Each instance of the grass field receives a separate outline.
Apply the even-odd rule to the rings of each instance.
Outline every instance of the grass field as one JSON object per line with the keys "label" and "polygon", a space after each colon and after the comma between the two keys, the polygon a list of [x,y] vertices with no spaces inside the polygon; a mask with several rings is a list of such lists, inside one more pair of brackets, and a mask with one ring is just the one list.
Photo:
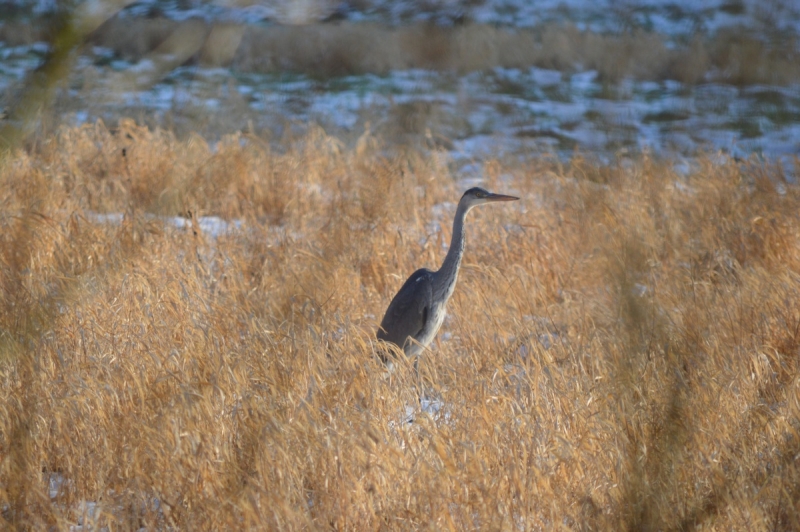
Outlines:
{"label": "grass field", "polygon": [[[352,149],[316,130],[275,150],[255,136],[227,137],[212,150],[200,137],[184,140],[125,121],[113,130],[99,124],[40,138],[2,161],[0,188],[0,515],[8,528],[60,530],[77,523],[114,530],[330,529],[633,530],[794,530],[800,523],[800,189],[774,180],[762,163],[701,159],[688,177],[650,159],[599,167],[576,156],[568,165],[539,158],[486,163],[486,188],[523,196],[516,204],[478,208],[468,218],[466,258],[446,323],[417,375],[406,365],[388,376],[375,355],[374,330],[393,294],[416,267],[437,267],[446,250],[454,205],[463,189],[436,154],[386,149],[379,139],[364,136]],[[189,212],[242,221],[241,229],[216,236],[173,225],[167,217]],[[403,421],[421,389],[443,403],[438,414],[415,413],[413,424]],[[96,213],[125,213],[121,223],[99,223]]]}

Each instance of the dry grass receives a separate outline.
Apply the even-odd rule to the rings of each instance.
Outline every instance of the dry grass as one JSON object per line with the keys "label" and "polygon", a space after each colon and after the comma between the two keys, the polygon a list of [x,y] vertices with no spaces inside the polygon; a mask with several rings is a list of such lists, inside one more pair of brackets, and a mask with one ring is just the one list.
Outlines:
{"label": "dry grass", "polygon": [[[791,530],[800,526],[800,278],[800,189],[770,181],[762,166],[702,163],[688,179],[653,161],[600,168],[577,158],[567,167],[538,160],[487,165],[487,186],[523,196],[516,208],[483,208],[470,215],[466,262],[443,331],[451,333],[420,365],[424,387],[446,405],[437,417],[419,413],[412,424],[402,423],[406,406],[416,404],[417,381],[408,367],[387,378],[371,344],[377,320],[404,277],[421,265],[436,266],[442,257],[453,209],[444,209],[442,233],[427,228],[442,201],[455,201],[460,190],[438,158],[414,152],[389,156],[377,140],[365,137],[352,150],[318,132],[288,143],[279,154],[254,137],[228,137],[212,152],[199,137],[183,141],[124,122],[113,132],[100,125],[63,131],[5,159],[0,172],[0,513],[6,527],[63,529],[83,518],[81,500],[98,503],[94,524],[121,529],[414,529]],[[148,213],[171,215],[188,211],[243,220],[243,230],[219,238],[173,227]],[[91,212],[124,212],[120,225],[93,223]],[[52,498],[49,480],[64,479]]]}
{"label": "dry grass", "polygon": [[[523,68],[534,66],[562,70],[595,69],[604,81],[616,82],[626,77],[656,80],[673,79],[692,84],[709,79],[743,85],[758,83],[787,84],[800,82],[800,62],[795,39],[784,36],[769,44],[743,28],[735,28],[710,36],[699,36],[684,46],[670,47],[662,35],[640,31],[616,35],[607,35],[578,30],[575,26],[550,24],[534,29],[515,30],[476,24],[448,27],[420,24],[392,27],[371,23],[339,23],[292,27],[248,28],[223,25],[213,27],[220,37],[199,47],[190,46],[206,63],[230,66],[238,70],[268,73],[293,71],[324,78],[335,76],[369,73],[385,74],[391,71],[415,68],[468,72],[498,67]],[[122,23],[112,20],[95,34],[94,41],[114,49],[126,57],[138,59],[190,22],[179,24],[156,20],[126,20]],[[232,44],[224,48],[226,36]]]}
{"label": "dry grass", "polygon": [[[101,27],[91,36],[91,42],[111,48],[120,55],[131,60],[149,59],[155,63],[157,75],[163,75],[179,64],[192,60],[208,66],[229,66],[240,71],[268,73],[294,71],[322,78],[345,75],[371,73],[384,74],[394,70],[417,68],[465,72],[501,67],[526,68],[533,66],[563,70],[596,69],[602,80],[613,83],[627,77],[654,80],[673,79],[690,84],[708,81],[717,81],[743,85],[762,83],[783,85],[800,82],[800,63],[796,36],[777,33],[768,42],[750,30],[736,27],[723,30],[713,35],[700,35],[684,45],[670,46],[663,35],[636,30],[614,36],[579,30],[573,26],[550,24],[533,29],[508,29],[476,24],[445,27],[422,24],[392,27],[374,23],[331,23],[300,26],[265,28],[224,23],[209,25],[197,19],[181,22],[159,19],[114,18]],[[0,25],[0,39],[10,44],[21,44],[50,39],[45,29],[22,23]]]}

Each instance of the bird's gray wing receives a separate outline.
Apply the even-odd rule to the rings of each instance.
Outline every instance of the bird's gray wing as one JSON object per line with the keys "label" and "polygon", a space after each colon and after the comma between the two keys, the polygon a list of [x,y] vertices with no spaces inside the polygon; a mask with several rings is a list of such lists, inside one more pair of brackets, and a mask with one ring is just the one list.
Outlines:
{"label": "bird's gray wing", "polygon": [[413,273],[406,281],[390,303],[384,316],[377,334],[378,339],[391,342],[402,348],[406,343],[408,337],[416,338],[424,328],[429,317],[433,296],[433,272],[426,269],[420,269]]}

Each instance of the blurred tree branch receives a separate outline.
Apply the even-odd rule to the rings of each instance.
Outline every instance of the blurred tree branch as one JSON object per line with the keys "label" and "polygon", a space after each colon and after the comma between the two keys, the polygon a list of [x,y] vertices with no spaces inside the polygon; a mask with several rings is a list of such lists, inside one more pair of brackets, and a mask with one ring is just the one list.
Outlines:
{"label": "blurred tree branch", "polygon": [[0,157],[4,157],[24,140],[32,130],[42,110],[51,104],[55,88],[70,72],[75,55],[75,51],[85,40],[88,35],[133,0],[87,0],[65,16],[63,20],[55,24],[49,53],[42,65],[28,74],[23,84],[24,89],[9,108],[7,120],[0,128]]}

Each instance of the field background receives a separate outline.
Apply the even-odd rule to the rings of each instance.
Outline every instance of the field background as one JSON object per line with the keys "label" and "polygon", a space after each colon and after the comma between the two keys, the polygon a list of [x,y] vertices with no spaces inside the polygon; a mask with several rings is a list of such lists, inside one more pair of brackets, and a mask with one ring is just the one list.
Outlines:
{"label": "field background", "polygon": [[[92,88],[72,90],[86,70],[84,40],[101,39],[106,16],[93,19],[70,4],[70,22],[51,34],[20,33],[38,8],[21,3],[1,32],[50,47],[35,70],[26,68],[5,91],[0,170],[0,517],[5,528],[27,530],[417,529],[548,530],[797,530],[800,526],[800,200],[797,151],[737,156],[717,150],[688,153],[528,149],[461,157],[448,133],[449,114],[398,102],[385,122],[375,108],[347,128],[285,122],[277,134],[240,121],[238,116],[258,119],[250,105],[238,106],[240,116],[198,106],[153,113],[144,106],[125,118],[125,105],[99,107],[110,115],[75,120],[74,109],[91,109]],[[420,266],[437,267],[447,250],[456,200],[474,183],[523,198],[518,202],[475,209],[468,217],[466,255],[448,317],[419,370],[403,363],[390,375],[378,359],[374,333],[387,304],[407,276]],[[111,96],[159,85],[172,67],[165,63],[142,79],[134,67],[122,69]],[[562,27],[564,34],[595,43],[663,37]],[[418,23],[434,34],[477,29],[398,17],[391,32],[411,32]],[[784,40],[771,41],[756,27],[752,47],[779,59],[797,51]],[[796,92],[796,73],[774,68],[786,76],[730,82]],[[159,42],[187,43],[169,19],[141,24],[169,28]],[[715,33],[685,42],[701,48],[723,37]],[[448,75],[459,66],[409,65]],[[708,66],[689,86],[725,71]],[[198,65],[204,37],[185,60]],[[342,79],[320,66],[326,84]],[[676,77],[669,69],[643,77]],[[622,69],[619,83],[638,75]],[[420,392],[432,401],[421,412]],[[297,76],[307,67],[284,67]],[[563,70],[580,74],[571,60]]]}

